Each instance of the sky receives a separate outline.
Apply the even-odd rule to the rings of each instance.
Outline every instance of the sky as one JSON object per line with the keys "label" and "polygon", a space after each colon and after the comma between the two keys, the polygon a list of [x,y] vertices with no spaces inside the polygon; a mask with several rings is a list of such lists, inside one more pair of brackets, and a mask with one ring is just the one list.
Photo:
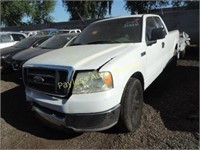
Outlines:
{"label": "sky", "polygon": [[[65,10],[65,9],[62,5],[62,0],[57,0],[56,3],[56,5],[53,13],[52,14],[53,19],[54,17],[54,22],[64,22],[69,20],[69,15]],[[119,16],[123,16],[130,15],[130,12],[127,12],[124,8],[124,4],[125,6],[124,0],[114,0],[113,4],[112,5],[111,16],[114,17]],[[106,17],[110,17],[109,15]]]}

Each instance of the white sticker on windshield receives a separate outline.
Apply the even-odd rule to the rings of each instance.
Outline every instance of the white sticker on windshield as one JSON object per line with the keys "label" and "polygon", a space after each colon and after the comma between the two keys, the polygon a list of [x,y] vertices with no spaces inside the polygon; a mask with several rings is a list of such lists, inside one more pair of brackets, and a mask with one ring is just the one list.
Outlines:
{"label": "white sticker on windshield", "polygon": [[138,20],[134,20],[132,21],[128,21],[124,24],[124,28],[127,28],[139,26],[139,24]]}

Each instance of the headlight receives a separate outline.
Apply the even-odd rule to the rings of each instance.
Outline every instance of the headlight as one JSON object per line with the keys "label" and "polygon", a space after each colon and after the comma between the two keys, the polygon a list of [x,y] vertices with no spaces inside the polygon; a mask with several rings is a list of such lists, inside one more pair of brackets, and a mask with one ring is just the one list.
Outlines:
{"label": "headlight", "polygon": [[5,55],[3,55],[2,54],[1,59],[5,59],[9,57],[11,55],[9,54]]}
{"label": "headlight", "polygon": [[82,72],[77,74],[76,79],[74,83],[73,94],[77,94],[92,93],[104,91],[108,90],[112,88],[113,88],[113,81],[112,76],[110,72],[100,72],[95,71],[91,72]]}

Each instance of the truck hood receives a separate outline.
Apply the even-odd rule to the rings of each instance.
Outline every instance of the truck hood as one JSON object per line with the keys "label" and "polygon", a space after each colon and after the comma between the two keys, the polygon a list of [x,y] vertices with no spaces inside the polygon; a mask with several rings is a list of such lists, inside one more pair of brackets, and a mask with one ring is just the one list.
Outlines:
{"label": "truck hood", "polygon": [[77,70],[93,69],[97,69],[111,59],[122,53],[124,53],[128,50],[133,50],[138,48],[140,44],[127,43],[129,44],[126,43],[122,44],[105,44],[87,45],[73,46],[67,47],[54,51],[43,54],[32,59],[31,59],[24,64],[24,66],[44,65],[63,66],[70,66]]}

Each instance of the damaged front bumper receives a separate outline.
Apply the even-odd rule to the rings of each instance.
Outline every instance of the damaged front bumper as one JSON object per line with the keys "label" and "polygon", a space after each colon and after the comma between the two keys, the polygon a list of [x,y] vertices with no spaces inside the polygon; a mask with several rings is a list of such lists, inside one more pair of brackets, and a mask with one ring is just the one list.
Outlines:
{"label": "damaged front bumper", "polygon": [[118,122],[120,111],[120,105],[118,105],[113,108],[109,109],[109,110],[97,113],[90,113],[70,114],[64,114],[59,112],[53,111],[49,109],[43,107],[36,104],[32,104],[32,110],[35,112],[39,119],[48,124],[57,128],[64,129],[70,129],[77,132],[88,131],[100,131],[105,130],[112,127],[113,126]]}

